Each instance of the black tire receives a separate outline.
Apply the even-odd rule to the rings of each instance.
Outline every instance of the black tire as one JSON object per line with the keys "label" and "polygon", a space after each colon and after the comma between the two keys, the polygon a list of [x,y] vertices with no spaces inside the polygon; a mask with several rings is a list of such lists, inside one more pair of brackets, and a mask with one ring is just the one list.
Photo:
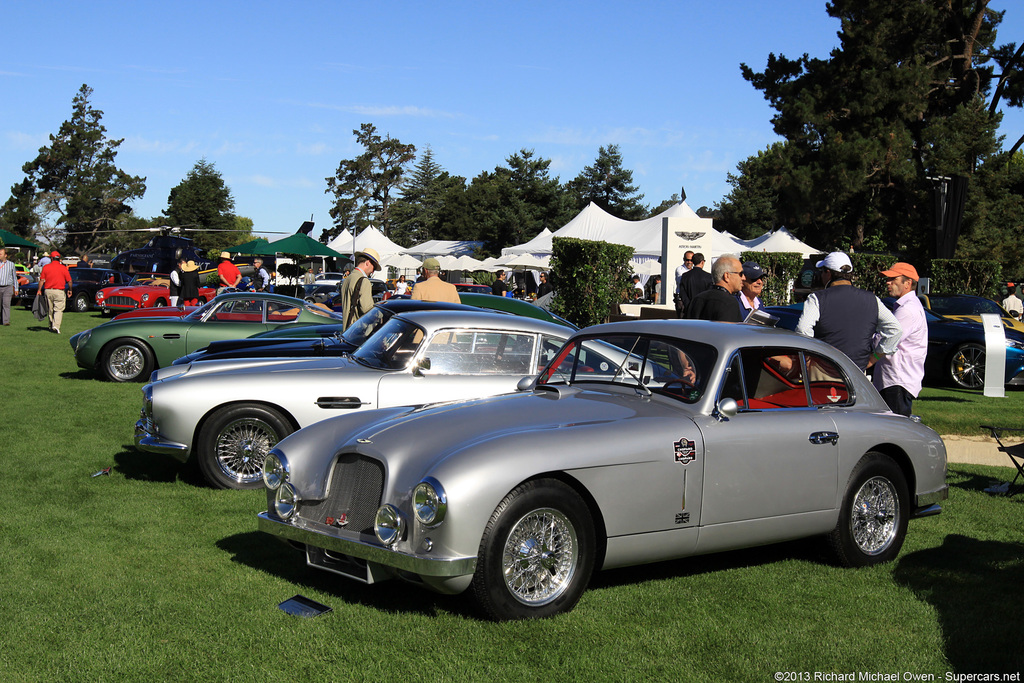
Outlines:
{"label": "black tire", "polygon": [[89,296],[83,292],[75,296],[72,303],[73,309],[77,312],[85,312],[89,310],[90,304]]}
{"label": "black tire", "polygon": [[489,619],[502,620],[547,617],[572,610],[588,584],[594,566],[596,545],[594,526],[589,510],[580,496],[569,486],[556,480],[540,480],[522,484],[508,494],[495,510],[486,526],[479,550],[477,566],[471,585],[472,594],[479,608]]}
{"label": "black tire", "polygon": [[953,385],[965,389],[981,389],[984,385],[986,348],[979,343],[966,343],[957,347],[949,359],[948,366],[949,378]]}
{"label": "black tire", "polygon": [[118,382],[134,382],[147,381],[155,366],[154,355],[150,347],[140,340],[129,338],[119,338],[107,344],[100,353],[100,367],[102,375],[109,381]]}
{"label": "black tire", "polygon": [[201,296],[202,297],[198,297],[197,301],[197,305],[200,306],[204,305],[208,302],[206,298]]}
{"label": "black tire", "polygon": [[161,298],[161,299],[156,300],[156,301],[153,306],[155,308],[161,307],[165,307],[168,305],[168,301]]}
{"label": "black tire", "polygon": [[267,406],[252,404],[239,404],[218,409],[204,424],[197,440],[198,448],[195,455],[204,478],[214,487],[229,489],[250,489],[262,487],[262,469],[265,456],[282,439],[294,431],[291,424],[280,412]]}
{"label": "black tire", "polygon": [[829,535],[829,543],[838,563],[847,567],[862,567],[885,563],[895,559],[904,543],[910,511],[908,487],[903,473],[892,459],[880,453],[868,451],[851,473],[843,499],[837,526]]}

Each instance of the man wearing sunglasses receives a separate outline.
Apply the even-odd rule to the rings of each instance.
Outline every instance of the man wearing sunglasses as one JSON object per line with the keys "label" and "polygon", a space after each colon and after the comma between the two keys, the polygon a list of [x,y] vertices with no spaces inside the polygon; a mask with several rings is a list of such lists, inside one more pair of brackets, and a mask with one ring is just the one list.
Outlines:
{"label": "man wearing sunglasses", "polygon": [[741,290],[744,282],[743,266],[738,257],[732,254],[726,254],[719,257],[712,267],[711,276],[713,283],[710,288],[696,295],[688,304],[685,313],[685,318],[727,322],[742,322],[743,318],[739,303],[735,295]]}

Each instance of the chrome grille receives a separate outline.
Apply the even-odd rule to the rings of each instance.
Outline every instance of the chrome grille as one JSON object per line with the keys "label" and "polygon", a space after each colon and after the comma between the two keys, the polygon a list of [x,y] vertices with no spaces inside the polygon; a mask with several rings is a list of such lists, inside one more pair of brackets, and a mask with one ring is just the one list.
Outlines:
{"label": "chrome grille", "polygon": [[336,518],[343,513],[347,516],[348,523],[344,528],[349,531],[372,534],[375,515],[381,503],[384,478],[383,466],[376,460],[355,454],[342,454],[337,458],[330,480],[330,487],[324,500],[313,503],[300,502],[297,511],[300,518],[323,524],[328,517]]}
{"label": "chrome grille", "polygon": [[104,300],[104,305],[109,306],[113,306],[135,308],[139,306],[138,302],[130,297],[124,296],[114,296]]}

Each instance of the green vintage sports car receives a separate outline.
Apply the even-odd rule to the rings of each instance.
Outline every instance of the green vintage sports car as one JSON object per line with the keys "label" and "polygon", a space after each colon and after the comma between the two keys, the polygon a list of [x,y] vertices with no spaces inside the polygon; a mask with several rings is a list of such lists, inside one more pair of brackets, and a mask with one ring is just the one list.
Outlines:
{"label": "green vintage sports car", "polygon": [[146,381],[155,368],[169,365],[178,357],[195,351],[217,340],[244,338],[270,329],[336,323],[340,321],[341,315],[295,298],[276,294],[239,292],[221,295],[183,318],[169,317],[145,317],[111,321],[73,336],[69,340],[79,366],[96,372],[107,379],[118,382]]}

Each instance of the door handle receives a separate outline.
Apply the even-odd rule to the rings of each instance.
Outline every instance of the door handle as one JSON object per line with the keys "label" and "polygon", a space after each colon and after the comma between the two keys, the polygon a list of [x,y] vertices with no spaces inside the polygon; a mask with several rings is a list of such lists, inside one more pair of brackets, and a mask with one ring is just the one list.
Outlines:
{"label": "door handle", "polygon": [[809,437],[809,441],[814,444],[819,444],[830,443],[834,445],[838,442],[839,436],[837,432],[824,431],[812,433]]}

